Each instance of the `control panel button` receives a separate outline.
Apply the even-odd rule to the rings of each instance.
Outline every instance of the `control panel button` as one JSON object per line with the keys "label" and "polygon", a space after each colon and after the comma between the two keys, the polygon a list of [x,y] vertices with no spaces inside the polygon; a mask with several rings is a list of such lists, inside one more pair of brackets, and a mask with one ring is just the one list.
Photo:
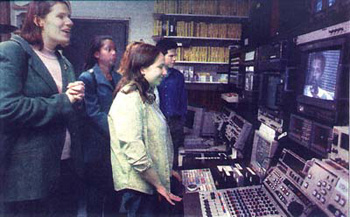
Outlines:
{"label": "control panel button", "polygon": [[323,197],[322,196],[320,200],[324,205],[325,201],[325,198]]}
{"label": "control panel button", "polygon": [[345,201],[344,199],[341,199],[339,202],[340,205],[343,206],[344,206],[346,202]]}
{"label": "control panel button", "polygon": [[327,186],[327,182],[325,181],[323,181],[322,184],[323,187],[326,187]]}
{"label": "control panel button", "polygon": [[308,182],[305,182],[304,185],[305,188],[308,188],[309,184]]}
{"label": "control panel button", "polygon": [[336,217],[340,217],[341,214],[339,210],[336,210],[334,214]]}
{"label": "control panel button", "polygon": [[337,210],[334,205],[330,204],[329,204],[327,208],[328,208],[328,209],[331,213],[335,214],[336,210]]}
{"label": "control panel button", "polygon": [[330,185],[328,185],[327,188],[327,190],[331,190],[332,186]]}
{"label": "control panel button", "polygon": [[[314,195],[312,196],[316,196],[317,195],[317,191],[315,189],[312,194]],[[338,200],[339,202],[339,199]]]}
{"label": "control panel button", "polygon": [[340,200],[340,195],[338,194],[336,195],[334,200],[337,202],[341,201]]}
{"label": "control panel button", "polygon": [[310,179],[312,178],[312,175],[310,174],[309,173],[307,177]]}
{"label": "control panel button", "polygon": [[317,194],[316,197],[316,198],[320,200],[321,196],[321,194]]}
{"label": "control panel button", "polygon": [[317,184],[318,188],[319,187],[321,186],[321,182],[319,181]]}
{"label": "control panel button", "polygon": [[322,189],[321,192],[321,194],[326,195],[327,193],[325,189]]}

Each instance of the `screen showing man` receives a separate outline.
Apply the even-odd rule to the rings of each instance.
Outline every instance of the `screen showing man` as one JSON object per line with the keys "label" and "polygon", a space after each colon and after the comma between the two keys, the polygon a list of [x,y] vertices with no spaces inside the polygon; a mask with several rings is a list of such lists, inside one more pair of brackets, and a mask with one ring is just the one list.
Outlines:
{"label": "screen showing man", "polygon": [[328,51],[314,52],[309,54],[308,59],[308,64],[306,76],[306,83],[304,87],[304,95],[307,96],[327,100],[334,100],[335,91],[336,87],[336,81],[339,61],[340,55],[340,50],[326,50]]}

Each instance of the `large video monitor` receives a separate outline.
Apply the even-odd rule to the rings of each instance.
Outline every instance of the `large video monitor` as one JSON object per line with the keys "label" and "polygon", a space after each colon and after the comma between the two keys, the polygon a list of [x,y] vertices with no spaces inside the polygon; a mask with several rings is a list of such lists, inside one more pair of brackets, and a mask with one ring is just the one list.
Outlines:
{"label": "large video monitor", "polygon": [[325,100],[335,100],[335,95],[337,78],[340,55],[340,49],[335,49],[333,50],[326,50],[308,53],[308,59],[306,71],[305,76],[305,81],[303,91],[303,95],[313,98],[317,98]]}
{"label": "large video monitor", "polygon": [[345,36],[335,38],[330,38],[305,43],[299,46],[301,53],[301,61],[300,68],[298,69],[300,76],[297,77],[301,80],[297,81],[299,93],[297,99],[297,111],[320,121],[333,124],[344,125],[348,124],[348,117],[349,111],[348,107],[349,99],[349,65],[350,52],[349,54],[350,46],[349,39]]}

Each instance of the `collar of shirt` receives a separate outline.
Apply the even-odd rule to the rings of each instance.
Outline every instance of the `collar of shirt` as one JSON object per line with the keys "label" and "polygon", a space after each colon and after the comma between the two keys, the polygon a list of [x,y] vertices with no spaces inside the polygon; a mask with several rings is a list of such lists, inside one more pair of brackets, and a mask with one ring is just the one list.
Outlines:
{"label": "collar of shirt", "polygon": [[165,77],[166,78],[170,76],[171,73],[172,75],[172,70],[173,72],[172,68],[168,68],[167,71],[167,73]]}

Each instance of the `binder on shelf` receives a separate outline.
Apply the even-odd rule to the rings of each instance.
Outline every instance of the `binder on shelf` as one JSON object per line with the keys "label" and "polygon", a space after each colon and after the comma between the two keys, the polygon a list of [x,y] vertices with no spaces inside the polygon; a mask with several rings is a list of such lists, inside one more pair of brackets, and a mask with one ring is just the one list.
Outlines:
{"label": "binder on shelf", "polygon": [[174,36],[178,35],[176,33],[176,21],[172,19],[171,18],[168,22],[168,35],[170,36]]}

